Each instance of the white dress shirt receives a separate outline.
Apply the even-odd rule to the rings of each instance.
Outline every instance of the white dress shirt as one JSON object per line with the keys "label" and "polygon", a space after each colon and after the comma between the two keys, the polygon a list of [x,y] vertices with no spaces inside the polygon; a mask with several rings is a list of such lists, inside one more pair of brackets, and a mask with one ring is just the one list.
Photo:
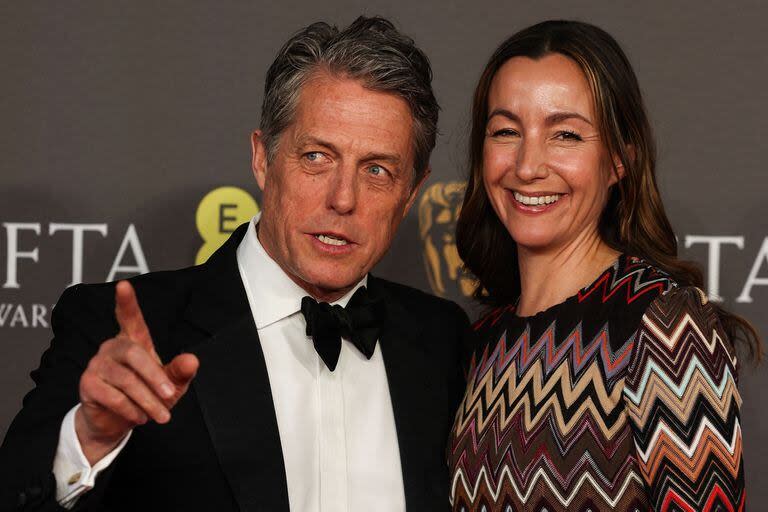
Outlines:
{"label": "white dress shirt", "polygon": [[[266,363],[281,442],[291,510],[305,512],[357,511],[376,512],[406,510],[397,435],[385,368],[379,343],[369,361],[348,340],[344,339],[336,370],[330,372],[314,349],[311,338],[306,336],[306,323],[300,311],[301,299],[308,294],[287,276],[260,244],[255,227],[256,215],[237,250],[238,267],[251,309]],[[112,461],[126,443],[127,439],[104,459],[91,468],[83,457],[72,422],[64,418],[54,466],[57,485],[57,498],[61,504],[72,506],[75,497],[92,488],[96,475]],[[334,303],[345,307],[356,289],[367,284],[367,275],[346,295]],[[74,408],[68,415],[74,417]]]}

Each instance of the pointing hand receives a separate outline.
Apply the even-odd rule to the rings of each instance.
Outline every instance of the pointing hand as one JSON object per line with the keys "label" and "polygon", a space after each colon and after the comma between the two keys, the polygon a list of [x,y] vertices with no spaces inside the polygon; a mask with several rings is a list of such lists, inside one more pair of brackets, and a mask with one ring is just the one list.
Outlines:
{"label": "pointing hand", "polygon": [[132,428],[152,420],[162,424],[170,420],[170,410],[185,393],[199,366],[198,358],[191,354],[179,354],[164,366],[156,352],[132,285],[125,280],[116,285],[116,317],[121,330],[116,336],[103,342],[98,352],[90,361],[80,380],[79,390],[81,406],[75,417],[75,428],[84,454],[92,465],[114,449]]}

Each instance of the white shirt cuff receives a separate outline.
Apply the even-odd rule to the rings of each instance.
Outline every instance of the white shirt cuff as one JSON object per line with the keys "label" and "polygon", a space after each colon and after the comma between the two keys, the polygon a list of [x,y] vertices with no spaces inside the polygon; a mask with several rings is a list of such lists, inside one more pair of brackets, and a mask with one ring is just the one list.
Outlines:
{"label": "white shirt cuff", "polygon": [[79,403],[69,411],[62,421],[57,449],[53,465],[53,471],[56,482],[56,499],[59,504],[68,509],[73,507],[81,495],[94,487],[96,478],[100,472],[108,467],[121,451],[131,436],[131,430],[112,451],[100,460],[94,466],[90,465],[82,450],[75,428],[75,415],[80,405]]}

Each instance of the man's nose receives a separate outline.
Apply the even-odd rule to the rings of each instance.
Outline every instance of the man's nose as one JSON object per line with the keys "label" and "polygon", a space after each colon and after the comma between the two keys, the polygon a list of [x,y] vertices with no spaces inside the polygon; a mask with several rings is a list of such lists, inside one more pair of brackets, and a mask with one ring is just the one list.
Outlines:
{"label": "man's nose", "polygon": [[348,168],[340,168],[332,180],[328,194],[328,207],[340,214],[345,215],[351,213],[355,209],[357,201],[357,188],[358,186],[356,169]]}
{"label": "man's nose", "polygon": [[529,138],[522,141],[518,149],[515,170],[516,174],[520,180],[527,182],[546,177],[548,173],[545,142]]}

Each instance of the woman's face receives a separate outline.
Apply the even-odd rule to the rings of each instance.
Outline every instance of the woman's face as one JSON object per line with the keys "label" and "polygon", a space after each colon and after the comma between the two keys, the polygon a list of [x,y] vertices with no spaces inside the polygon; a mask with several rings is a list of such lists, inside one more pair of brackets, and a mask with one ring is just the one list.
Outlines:
{"label": "woman's face", "polygon": [[537,60],[524,57],[513,57],[499,69],[492,82],[488,99],[489,110],[483,153],[483,180],[491,202],[499,218],[519,247],[538,252],[560,251],[596,240],[599,219],[609,197],[609,187],[617,181],[612,160],[599,134],[592,95],[586,78],[576,63],[561,54],[551,54]]}

